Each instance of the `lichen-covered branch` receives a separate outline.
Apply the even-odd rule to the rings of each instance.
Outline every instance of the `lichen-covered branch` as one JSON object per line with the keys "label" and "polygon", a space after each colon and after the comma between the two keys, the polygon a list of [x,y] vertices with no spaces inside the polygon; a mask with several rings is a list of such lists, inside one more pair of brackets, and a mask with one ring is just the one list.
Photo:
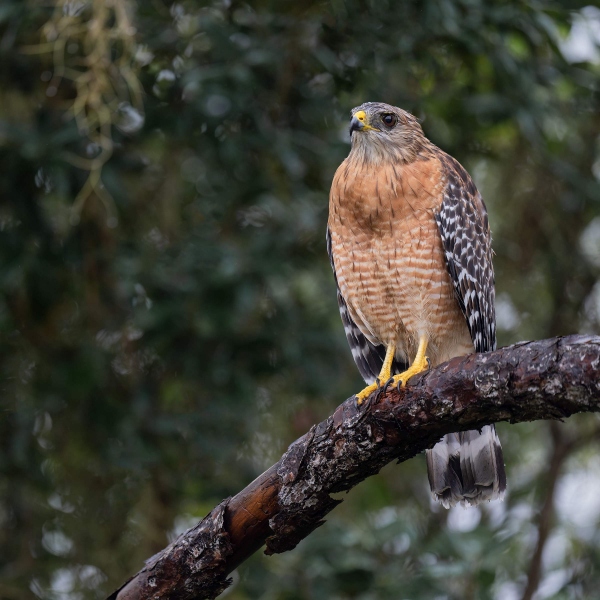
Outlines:
{"label": "lichen-covered branch", "polygon": [[359,408],[352,397],[340,405],[333,414],[291,445],[281,460],[234,497],[224,501],[198,524],[148,561],[145,567],[108,600],[214,598],[228,586],[227,574],[265,543],[267,555],[289,550],[323,523],[323,518],[341,501],[332,499],[330,494],[350,489],[392,460],[404,461],[432,446],[446,433],[477,428],[498,421],[520,422],[541,419],[562,419],[575,413],[600,411],[600,337],[570,336],[534,342],[525,342],[489,353],[456,358],[422,375],[415,376],[403,390],[391,389],[377,391]]}

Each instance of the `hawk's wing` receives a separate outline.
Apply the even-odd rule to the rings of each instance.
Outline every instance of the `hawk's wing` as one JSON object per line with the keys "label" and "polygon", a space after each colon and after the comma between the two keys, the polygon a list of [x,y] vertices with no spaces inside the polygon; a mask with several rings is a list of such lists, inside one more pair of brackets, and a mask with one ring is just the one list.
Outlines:
{"label": "hawk's wing", "polygon": [[[351,318],[346,302],[340,291],[334,264],[330,230],[327,227],[326,238],[327,249],[336,284],[338,305],[346,336],[355,362],[363,379],[369,384],[373,383],[380,373],[385,358],[386,348],[382,345],[375,345],[366,338]],[[408,365],[395,359],[392,365],[392,374],[401,373],[407,369]]]}
{"label": "hawk's wing", "polygon": [[[447,181],[444,197],[439,212],[435,215],[445,253],[448,271],[453,284],[456,297],[466,320],[476,352],[494,351],[496,345],[494,294],[494,276],[492,262],[491,237],[485,205],[470,177],[461,165],[448,155],[442,154],[440,158]],[[493,424],[478,431],[468,431],[448,434],[432,449],[426,452],[430,484],[433,496],[448,508],[458,503],[474,505],[484,501],[503,497],[506,487],[506,477],[500,443]]]}
{"label": "hawk's wing", "polygon": [[447,180],[444,198],[439,211],[435,216],[444,248],[448,271],[453,284],[456,297],[466,320],[476,352],[490,351],[496,349],[496,337],[494,275],[492,263],[491,237],[485,204],[467,172],[456,160],[443,153],[440,158]]}

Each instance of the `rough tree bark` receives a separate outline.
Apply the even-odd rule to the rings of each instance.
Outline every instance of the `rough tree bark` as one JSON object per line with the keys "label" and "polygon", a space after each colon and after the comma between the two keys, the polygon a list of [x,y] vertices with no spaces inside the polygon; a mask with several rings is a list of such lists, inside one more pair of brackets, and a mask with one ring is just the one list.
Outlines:
{"label": "rough tree bark", "polygon": [[406,388],[381,390],[375,393],[359,408],[351,397],[338,407],[334,413],[292,444],[279,461],[238,494],[221,502],[209,515],[148,561],[142,570],[110,596],[109,600],[168,599],[213,599],[229,585],[228,574],[265,543],[267,555],[291,550],[305,537],[324,523],[323,519],[341,500],[332,499],[330,494],[348,490],[393,460],[404,461],[431,447],[446,433],[477,428],[498,421],[520,422],[541,419],[562,419],[575,413],[600,411],[600,337],[570,336],[518,344],[489,353],[456,358],[424,374],[412,378]]}

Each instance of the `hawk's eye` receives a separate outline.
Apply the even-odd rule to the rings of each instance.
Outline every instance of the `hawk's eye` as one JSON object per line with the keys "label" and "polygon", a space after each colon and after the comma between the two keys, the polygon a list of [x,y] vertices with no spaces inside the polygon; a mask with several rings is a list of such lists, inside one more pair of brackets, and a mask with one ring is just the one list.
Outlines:
{"label": "hawk's eye", "polygon": [[383,123],[388,127],[392,127],[397,123],[397,119],[396,115],[390,113],[382,115],[382,119]]}

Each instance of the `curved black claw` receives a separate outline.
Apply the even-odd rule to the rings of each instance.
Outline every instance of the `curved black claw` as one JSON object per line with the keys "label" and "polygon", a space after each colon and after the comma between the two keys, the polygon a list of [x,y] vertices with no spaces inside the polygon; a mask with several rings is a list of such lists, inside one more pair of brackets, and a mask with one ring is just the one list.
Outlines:
{"label": "curved black claw", "polygon": [[386,393],[389,386],[393,381],[394,377],[392,376],[386,381],[383,387],[383,394],[385,394]]}
{"label": "curved black claw", "polygon": [[425,357],[426,361],[427,361],[428,369],[429,370],[431,370],[432,365],[431,364],[431,359],[430,361],[429,357]]}
{"label": "curved black claw", "polygon": [[378,390],[373,391],[370,395],[363,399],[359,399],[357,395],[355,395],[356,399],[356,403],[359,408],[363,410],[367,410],[370,405],[372,404],[373,400],[373,395],[374,393],[378,394]]}
{"label": "curved black claw", "polygon": [[403,381],[401,380],[399,380],[397,384],[396,388],[398,392],[401,392],[402,386],[403,385]]}
{"label": "curved black claw", "polygon": [[357,406],[361,407],[366,404],[367,406],[371,403],[371,399],[375,393],[375,398],[378,398],[379,392],[381,388],[380,386],[380,382],[379,378],[375,378],[375,382],[377,385],[376,389],[371,392],[367,397],[360,399],[357,393],[355,395]]}

